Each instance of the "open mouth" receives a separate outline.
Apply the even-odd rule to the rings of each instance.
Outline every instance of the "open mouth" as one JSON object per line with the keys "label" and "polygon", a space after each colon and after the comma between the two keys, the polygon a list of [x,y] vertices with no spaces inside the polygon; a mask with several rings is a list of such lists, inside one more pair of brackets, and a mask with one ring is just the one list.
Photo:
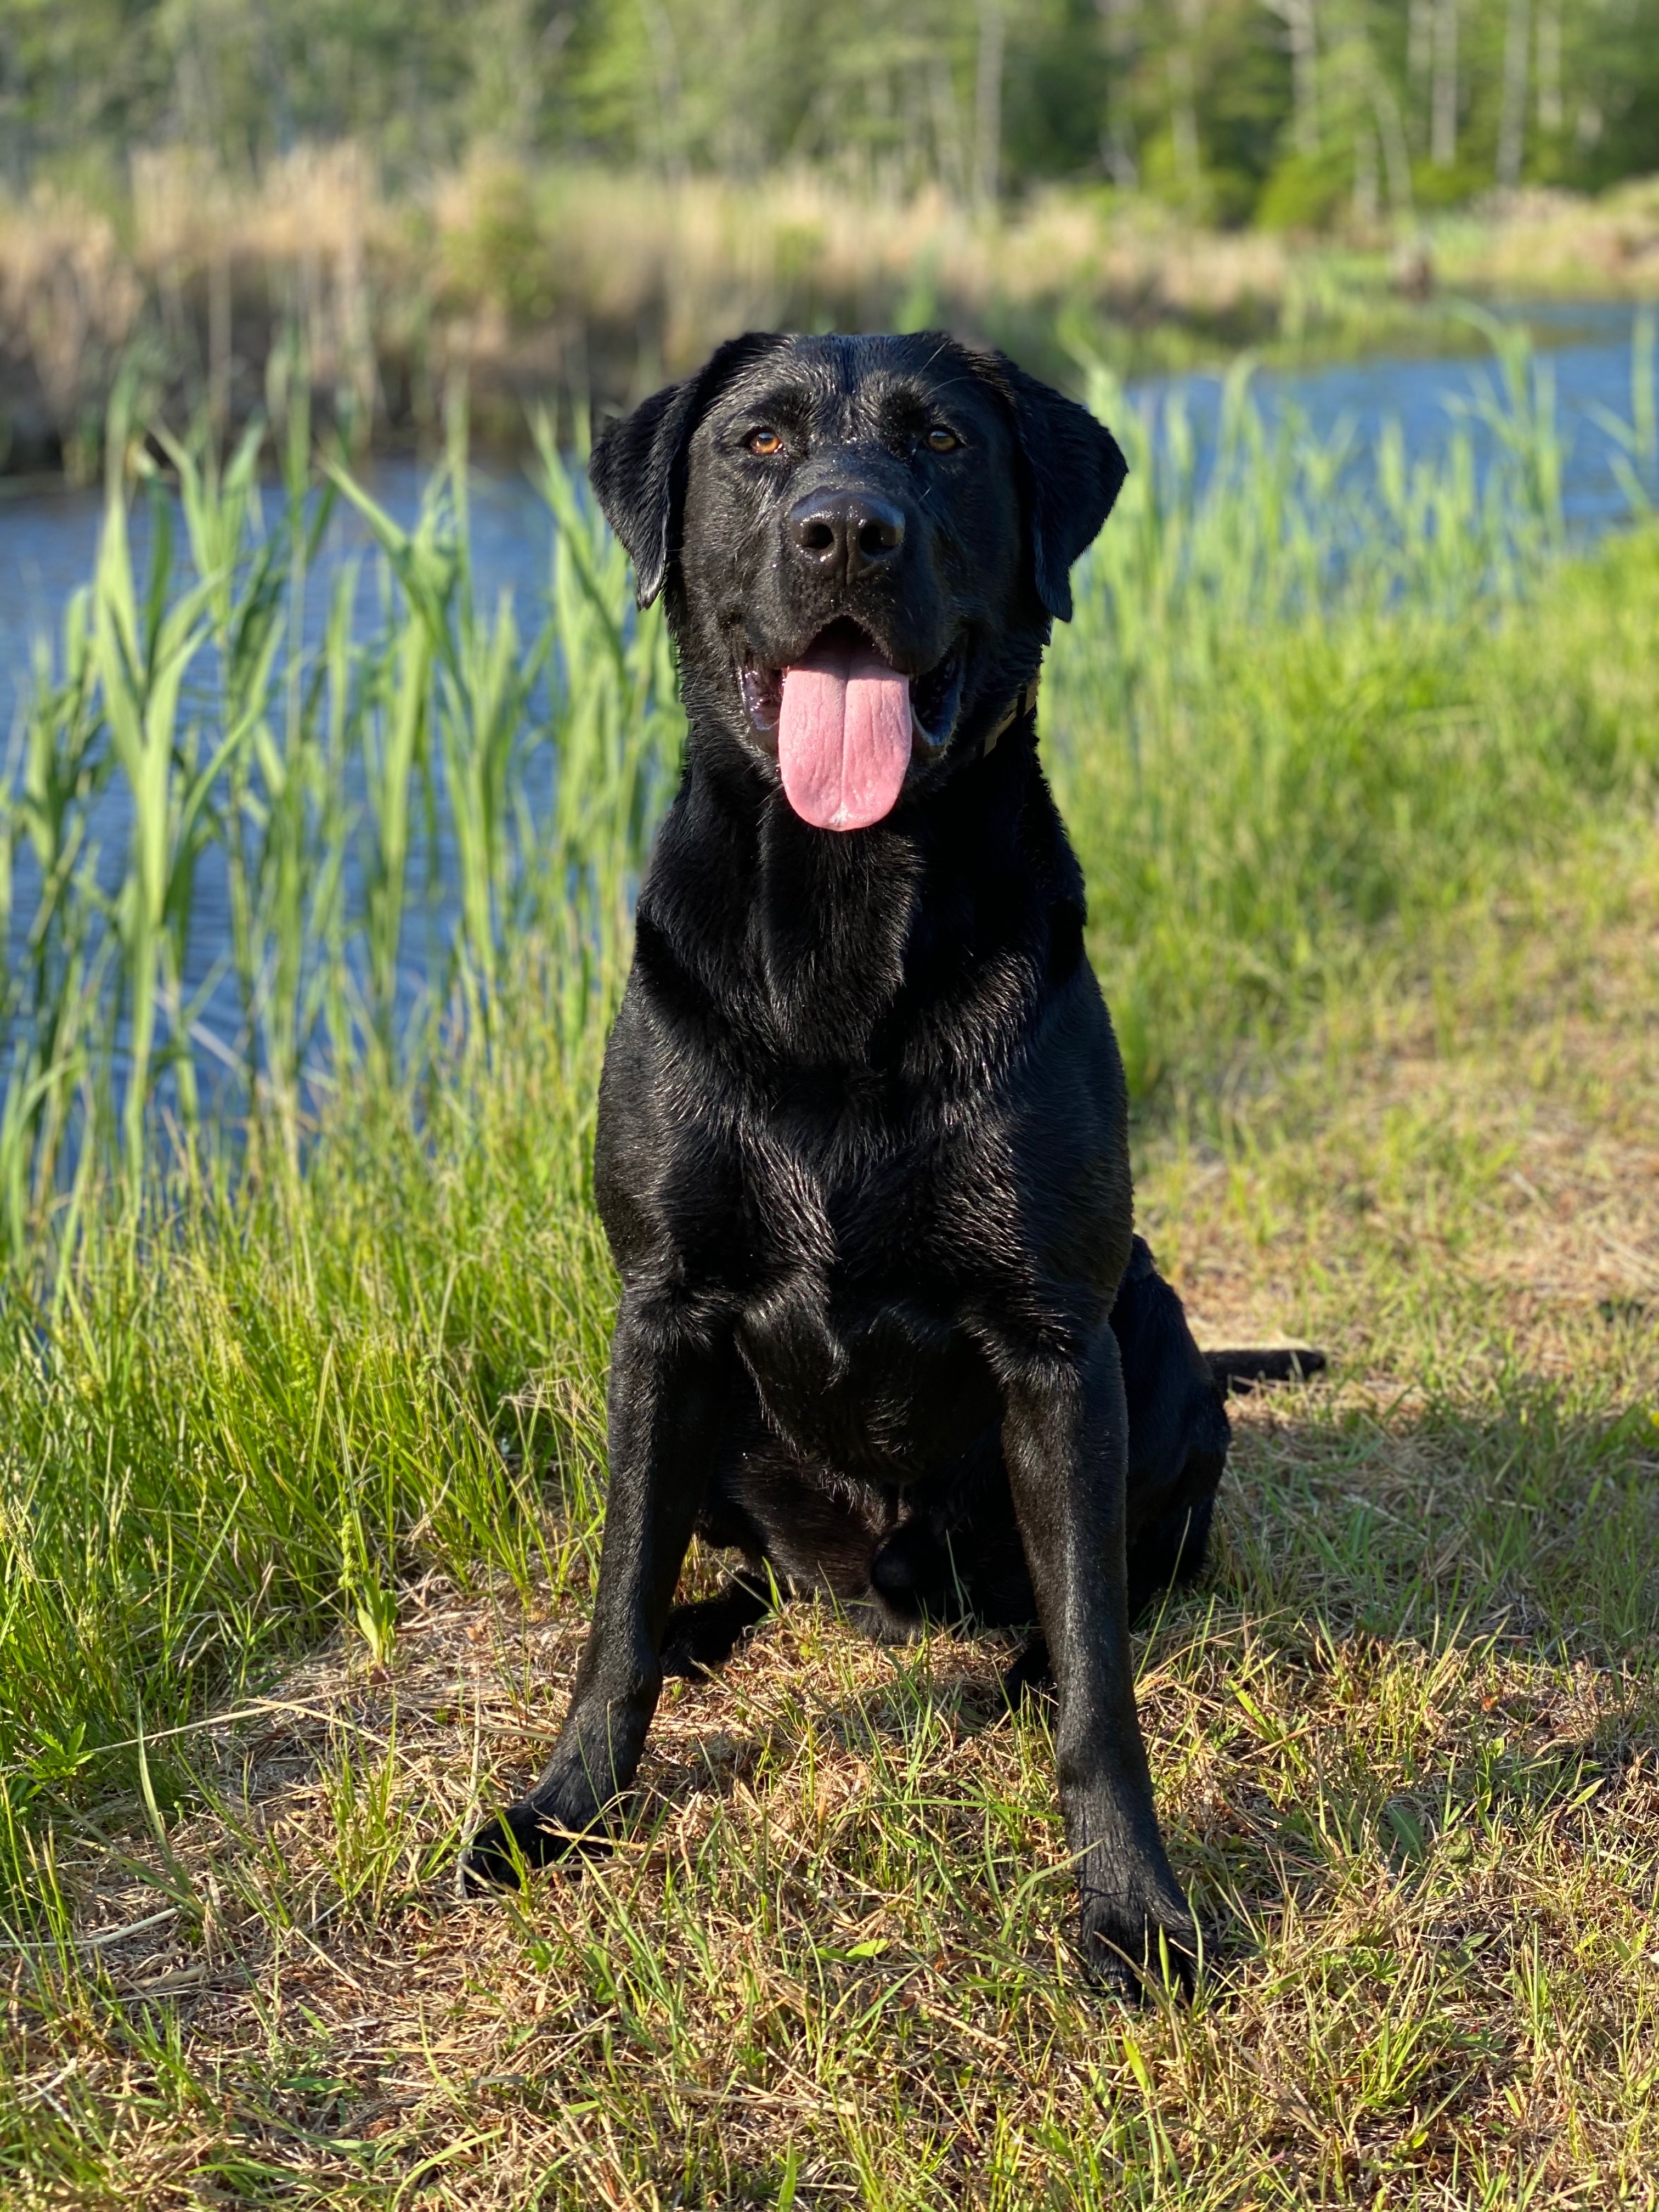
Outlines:
{"label": "open mouth", "polygon": [[913,679],[896,670],[869,637],[850,622],[838,621],[820,632],[798,662],[779,668],[767,668],[744,657],[737,672],[745,712],[757,735],[776,750],[786,796],[793,810],[814,826],[842,830],[865,827],[885,817],[897,800],[913,753],[930,760],[942,751],[954,732],[961,706],[965,658],[960,640],[933,669]]}

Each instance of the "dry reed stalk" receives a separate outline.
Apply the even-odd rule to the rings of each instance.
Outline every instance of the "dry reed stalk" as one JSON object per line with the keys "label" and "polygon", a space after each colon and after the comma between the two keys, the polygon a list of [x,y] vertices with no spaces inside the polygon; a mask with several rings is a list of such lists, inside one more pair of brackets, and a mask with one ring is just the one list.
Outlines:
{"label": "dry reed stalk", "polygon": [[1583,295],[1586,293],[1659,299],[1659,179],[1645,179],[1617,188],[1594,203],[1565,191],[1528,188],[1495,199],[1484,221],[1449,226],[1441,259],[1448,280]]}
{"label": "dry reed stalk", "polygon": [[100,403],[103,395],[94,388],[94,372],[105,374],[135,329],[143,302],[143,285],[125,255],[112,222],[41,187],[21,206],[0,206],[0,349],[30,362],[47,404],[61,424],[72,423],[88,402]]}
{"label": "dry reed stalk", "polygon": [[[484,149],[400,201],[389,199],[367,151],[348,143],[299,149],[253,180],[235,180],[188,149],[149,149],[132,158],[130,248],[107,216],[47,195],[0,209],[0,354],[16,364],[0,407],[19,422],[35,414],[64,443],[89,435],[124,346],[146,328],[174,422],[204,401],[224,426],[261,402],[265,361],[284,323],[301,329],[317,386],[360,436],[377,417],[391,427],[430,427],[433,393],[456,371],[470,380],[483,431],[521,436],[525,406],[555,388],[623,403],[660,375],[684,371],[720,337],[738,328],[946,325],[1012,344],[1048,374],[1066,373],[1055,327],[1108,332],[1171,365],[1242,343],[1381,343],[1420,312],[1389,301],[1401,280],[1382,250],[1360,265],[1279,235],[1198,231],[1151,201],[1050,190],[997,220],[932,188],[904,199],[855,194],[806,169],[758,181],[531,166]],[[1500,286],[1659,295],[1659,188],[1629,185],[1596,203],[1533,191],[1425,230],[1409,264],[1416,288]]]}

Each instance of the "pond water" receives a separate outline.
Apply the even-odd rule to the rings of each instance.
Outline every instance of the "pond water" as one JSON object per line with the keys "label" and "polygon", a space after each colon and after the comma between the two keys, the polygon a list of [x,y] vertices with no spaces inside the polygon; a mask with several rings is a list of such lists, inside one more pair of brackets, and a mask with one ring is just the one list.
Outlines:
{"label": "pond water", "polygon": [[[102,501],[96,491],[0,484],[0,758],[31,683],[36,643],[58,637],[66,601],[92,574]],[[1632,418],[1632,309],[1613,306],[1527,313],[1534,336],[1555,323],[1548,351],[1565,465],[1565,505],[1570,533],[1585,542],[1625,519],[1629,510],[1612,465],[1620,449],[1596,410],[1627,422]],[[1261,372],[1253,386],[1256,402],[1270,421],[1294,409],[1315,435],[1328,441],[1348,423],[1361,459],[1386,420],[1399,421],[1408,456],[1425,456],[1441,447],[1468,417],[1462,409],[1496,372],[1488,360],[1376,359],[1301,372]],[[470,494],[474,587],[481,608],[510,588],[520,610],[520,629],[534,629],[533,605],[547,586],[551,526],[548,509],[521,471],[477,468]],[[204,989],[203,1021],[226,1036],[235,1025],[230,985],[221,971],[230,929],[222,862],[208,854],[195,884],[186,990]],[[1131,386],[1129,403],[1146,410],[1177,392],[1188,410],[1200,459],[1213,446],[1222,387],[1219,377],[1199,375]],[[401,524],[415,520],[428,468],[414,460],[386,460],[364,472],[371,493]],[[434,856],[441,889],[423,924],[445,942],[453,922],[452,854],[441,826]],[[94,836],[113,864],[125,843],[124,800],[114,786],[100,801]],[[368,541],[360,519],[342,502],[330,523],[325,564],[364,549]],[[27,854],[21,855],[8,957],[19,957],[33,906]],[[412,1003],[434,966],[431,956],[411,945],[406,994]],[[142,503],[134,516],[135,553],[141,556],[149,524]],[[310,627],[320,621],[325,593],[313,593]]]}
{"label": "pond water", "polygon": [[[1586,539],[1625,519],[1629,510],[1611,464],[1619,447],[1597,417],[1597,408],[1631,419],[1632,308],[1625,304],[1528,307],[1524,318],[1534,334],[1554,339],[1545,354],[1555,379],[1558,421],[1565,453],[1565,503],[1570,530]],[[100,511],[100,495],[58,486],[9,488],[0,480],[0,733],[8,731],[29,682],[34,641],[58,635],[67,598],[91,573]],[[1482,360],[1378,358],[1303,371],[1261,371],[1253,384],[1258,402],[1270,418],[1288,406],[1299,410],[1316,435],[1328,439],[1345,420],[1352,422],[1362,450],[1387,419],[1398,419],[1412,456],[1441,447],[1459,423],[1458,409],[1494,371]],[[545,507],[520,471],[478,468],[473,491],[474,571],[479,605],[489,605],[505,586],[525,607],[544,587],[550,528]],[[1218,376],[1194,375],[1134,384],[1129,396],[1139,406],[1155,405],[1166,392],[1179,392],[1187,400],[1201,444],[1218,416],[1221,383]],[[415,520],[427,469],[411,459],[378,462],[364,477],[375,496],[400,523]],[[342,514],[332,526],[335,557],[367,542],[355,517]]]}

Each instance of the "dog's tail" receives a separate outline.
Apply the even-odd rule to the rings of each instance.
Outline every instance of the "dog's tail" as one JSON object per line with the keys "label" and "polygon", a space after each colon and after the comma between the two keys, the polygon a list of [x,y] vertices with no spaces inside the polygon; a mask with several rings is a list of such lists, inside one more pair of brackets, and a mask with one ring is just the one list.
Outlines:
{"label": "dog's tail", "polygon": [[1264,1385],[1304,1381],[1324,1372],[1328,1365],[1327,1353],[1316,1348],[1297,1346],[1279,1348],[1233,1348],[1212,1350],[1205,1354],[1215,1382],[1224,1396]]}

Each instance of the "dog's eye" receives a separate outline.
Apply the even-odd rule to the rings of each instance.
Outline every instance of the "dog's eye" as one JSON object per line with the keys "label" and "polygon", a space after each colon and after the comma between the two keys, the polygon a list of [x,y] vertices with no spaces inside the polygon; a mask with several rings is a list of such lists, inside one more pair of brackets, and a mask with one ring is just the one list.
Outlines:
{"label": "dog's eye", "polygon": [[747,449],[752,453],[763,458],[774,457],[784,450],[784,442],[781,437],[775,429],[761,428],[752,432],[746,440]]}
{"label": "dog's eye", "polygon": [[955,433],[946,427],[940,425],[934,428],[927,433],[926,442],[931,451],[942,453],[957,450],[962,442]]}

